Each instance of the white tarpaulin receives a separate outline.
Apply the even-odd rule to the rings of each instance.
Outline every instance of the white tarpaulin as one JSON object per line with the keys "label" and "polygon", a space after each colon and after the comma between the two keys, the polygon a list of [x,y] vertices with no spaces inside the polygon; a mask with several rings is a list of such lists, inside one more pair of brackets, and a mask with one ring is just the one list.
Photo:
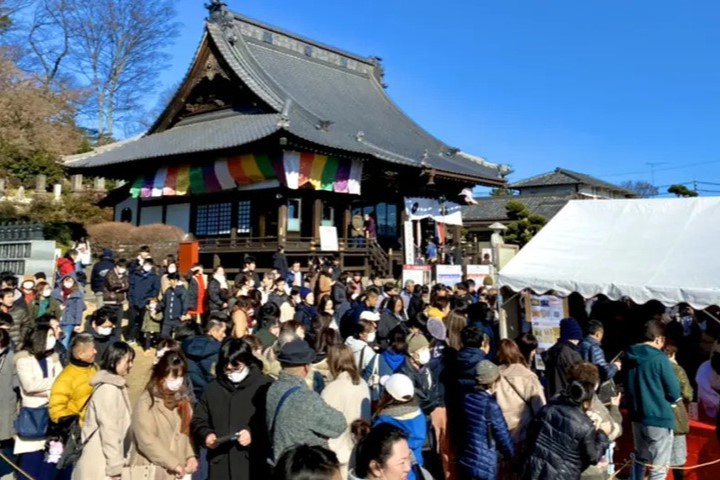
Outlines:
{"label": "white tarpaulin", "polygon": [[720,303],[720,266],[714,248],[720,240],[720,197],[710,198],[604,200],[572,200],[535,236],[499,274],[499,284],[517,291],[528,288],[540,293],[553,290],[565,295],[575,291],[587,298],[602,293],[613,299],[628,296],[640,305],[654,298],[669,306],[685,301],[697,309]]}
{"label": "white tarpaulin", "polygon": [[422,197],[405,197],[405,208],[409,220],[420,220],[428,218],[432,218],[435,222],[451,225],[462,225],[462,206],[456,203],[447,201],[442,204],[437,199]]}

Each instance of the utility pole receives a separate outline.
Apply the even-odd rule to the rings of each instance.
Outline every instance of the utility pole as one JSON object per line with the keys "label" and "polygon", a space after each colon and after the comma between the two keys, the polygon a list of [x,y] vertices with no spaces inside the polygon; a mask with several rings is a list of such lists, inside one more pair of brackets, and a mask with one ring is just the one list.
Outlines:
{"label": "utility pole", "polygon": [[697,194],[698,192],[698,183],[696,179],[694,177],[693,182],[693,189]]}
{"label": "utility pole", "polygon": [[654,187],[655,185],[655,179],[654,175],[655,169],[656,166],[665,164],[667,162],[646,162],[645,164],[649,166],[651,171],[651,182]]}

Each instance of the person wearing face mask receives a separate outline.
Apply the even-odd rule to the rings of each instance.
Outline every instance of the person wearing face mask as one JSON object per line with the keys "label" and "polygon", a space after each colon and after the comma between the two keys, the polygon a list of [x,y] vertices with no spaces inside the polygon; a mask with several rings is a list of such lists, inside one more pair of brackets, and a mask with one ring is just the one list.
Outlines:
{"label": "person wearing face mask", "polygon": [[50,315],[56,318],[61,318],[62,311],[60,302],[52,296],[53,289],[48,283],[41,281],[36,284],[35,291],[35,295],[31,303],[28,304],[28,310],[32,319],[35,320],[46,314]]}
{"label": "person wearing face mask", "polygon": [[151,478],[157,480],[172,480],[193,474],[199,468],[190,437],[191,420],[193,415],[190,396],[191,392],[186,385],[187,365],[182,352],[170,351],[163,355],[153,369],[145,390],[138,401],[132,415],[131,428],[136,447],[129,460],[130,478]]}
{"label": "person wearing face mask", "polygon": [[154,262],[149,258],[144,261],[141,268],[136,270],[130,275],[129,284],[128,300],[130,305],[130,323],[128,326],[128,333],[129,343],[133,344],[140,339],[140,335],[141,327],[146,309],[150,299],[157,298],[160,292],[160,280],[158,276],[154,271]]}
{"label": "person wearing face mask", "polygon": [[104,307],[91,314],[90,318],[88,330],[93,336],[98,358],[103,358],[106,351],[112,344],[119,340],[115,335],[115,325],[116,321],[114,308]]}
{"label": "person wearing face mask", "polygon": [[119,341],[123,335],[121,333],[123,313],[123,305],[126,299],[129,288],[129,276],[127,270],[127,260],[123,259],[119,259],[115,264],[114,268],[109,271],[105,277],[103,292],[103,302],[105,306],[114,310],[116,319],[115,330],[115,336]]}
{"label": "person wearing face mask", "polygon": [[272,379],[262,374],[262,364],[254,355],[249,345],[241,339],[230,338],[222,344],[216,367],[217,377],[207,387],[193,414],[192,427],[193,435],[206,450],[209,467],[208,480],[220,480],[229,479],[248,480],[267,477],[269,473],[267,459],[269,444],[265,427],[264,408],[267,392]]}
{"label": "person wearing face mask", "polygon": [[52,296],[60,302],[62,311],[60,321],[63,334],[62,343],[67,349],[74,333],[81,333],[83,330],[83,314],[85,309],[84,294],[83,289],[76,280],[74,273],[63,277],[61,281],[54,290]]}
{"label": "person wearing face mask", "polygon": [[[48,326],[55,336],[56,340],[62,338],[63,334],[59,319],[47,314],[36,319],[35,327],[42,326]],[[69,356],[68,349],[59,341],[55,341],[54,351],[58,356],[63,368],[69,364]]]}
{"label": "person wearing face mask", "polygon": [[278,357],[282,370],[277,381],[271,385],[268,391],[265,417],[271,443],[273,447],[271,458],[276,461],[288,448],[301,444],[316,445],[327,447],[329,439],[337,438],[345,431],[347,424],[342,413],[326,404],[319,395],[308,388],[305,379],[309,373],[316,355],[306,342],[297,339],[283,345]]}
{"label": "person wearing face mask", "polygon": [[[29,332],[25,340],[22,350],[16,353],[14,360],[20,389],[21,403],[20,416],[24,415],[24,408],[29,413],[31,409],[37,412],[41,409],[48,410],[48,402],[53,384],[62,371],[59,357],[53,352],[57,340],[49,325],[39,325]],[[47,423],[29,429],[26,421],[25,426],[17,429],[13,453],[17,456],[18,466],[35,480],[50,480],[54,478],[57,465],[45,462],[45,451]]]}

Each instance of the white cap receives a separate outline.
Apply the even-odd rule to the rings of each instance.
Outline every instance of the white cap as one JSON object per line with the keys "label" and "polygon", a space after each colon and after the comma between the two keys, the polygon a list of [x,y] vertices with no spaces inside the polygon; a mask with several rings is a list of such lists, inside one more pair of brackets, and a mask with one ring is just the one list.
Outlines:
{"label": "white cap", "polygon": [[371,311],[365,311],[360,314],[359,320],[365,320],[373,322],[377,322],[380,320],[380,316],[378,313]]}
{"label": "white cap", "polygon": [[388,376],[383,376],[380,381],[386,390],[395,400],[402,401],[409,401],[414,397],[415,389],[412,380],[407,376],[403,374],[396,374],[398,373]]}

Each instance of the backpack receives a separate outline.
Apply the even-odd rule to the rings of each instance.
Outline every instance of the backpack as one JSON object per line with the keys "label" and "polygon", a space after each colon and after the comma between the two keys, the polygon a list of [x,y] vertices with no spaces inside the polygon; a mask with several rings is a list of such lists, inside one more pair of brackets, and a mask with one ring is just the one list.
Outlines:
{"label": "backpack", "polygon": [[[71,415],[60,418],[58,422],[51,424],[50,430],[50,436],[58,438],[63,445],[63,450],[56,467],[59,471],[75,465],[80,458],[85,446],[93,437],[98,432],[99,426],[89,435],[85,441],[82,441],[82,429],[80,425],[80,414],[87,409],[90,400],[98,387],[95,387],[77,415]],[[53,430],[58,433],[54,435],[51,433]]]}

